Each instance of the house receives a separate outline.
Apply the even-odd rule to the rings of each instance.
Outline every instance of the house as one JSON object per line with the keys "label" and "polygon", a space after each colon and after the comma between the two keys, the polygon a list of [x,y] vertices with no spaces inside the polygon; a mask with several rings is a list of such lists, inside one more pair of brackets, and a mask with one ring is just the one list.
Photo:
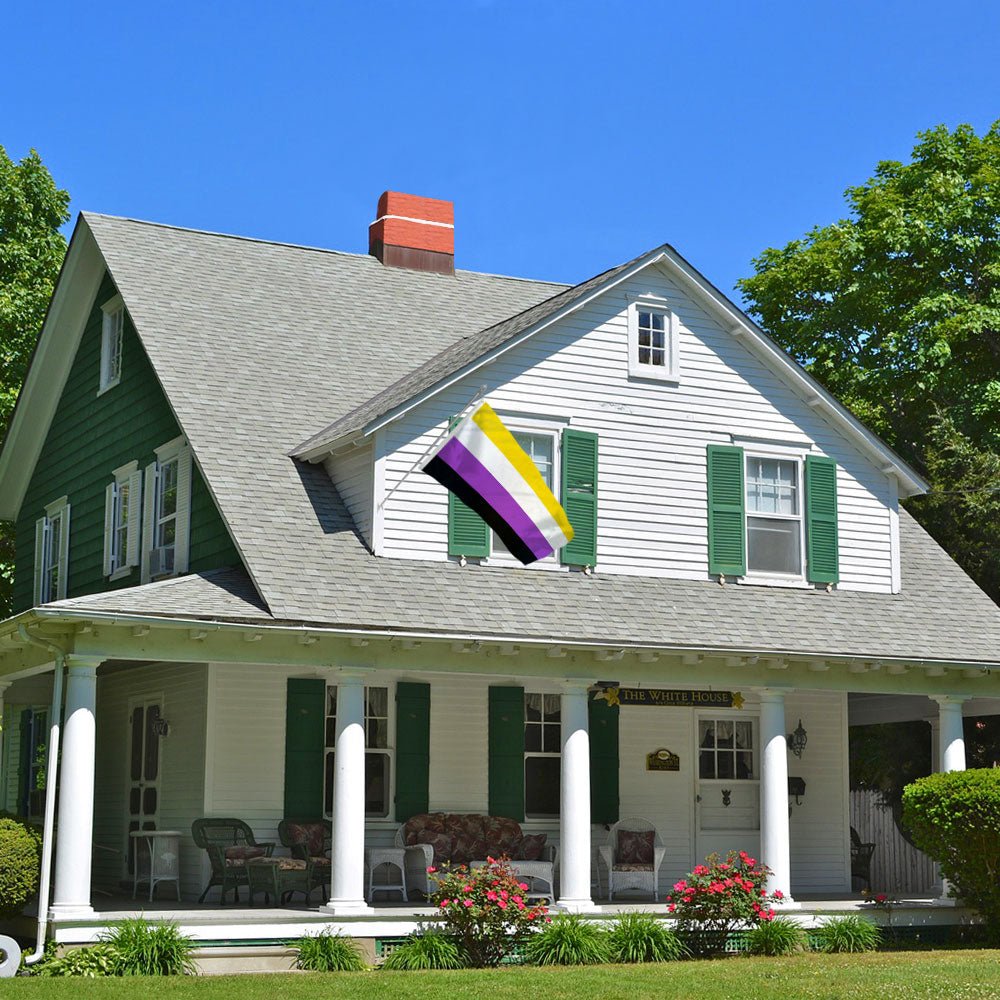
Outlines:
{"label": "house", "polygon": [[[867,711],[918,703],[939,715],[941,768],[963,768],[962,713],[1000,696],[1000,612],[899,505],[927,487],[914,471],[791,360],[669,244],[657,247],[573,287],[455,269],[451,203],[386,192],[370,231],[371,254],[353,255],[87,214],[80,216],[0,461],[0,516],[16,521],[16,615],[0,625],[0,687],[4,700],[2,804],[22,812],[35,809],[56,670],[66,672],[52,923],[60,940],[85,940],[101,927],[99,892],[131,882],[134,830],[180,830],[180,895],[196,901],[208,878],[207,859],[187,835],[197,817],[238,816],[269,842],[283,816],[328,816],[333,832],[332,890],[320,916],[374,926],[363,878],[365,848],[392,846],[400,821],[426,811],[508,815],[560,847],[558,903],[577,912],[594,908],[596,850],[619,817],[640,816],[654,823],[665,848],[658,894],[712,850],[759,852],[788,899],[829,898],[851,891],[847,748],[849,695],[865,695]],[[567,508],[576,538],[557,555],[523,568],[475,515],[417,469],[458,414],[485,394]]]}

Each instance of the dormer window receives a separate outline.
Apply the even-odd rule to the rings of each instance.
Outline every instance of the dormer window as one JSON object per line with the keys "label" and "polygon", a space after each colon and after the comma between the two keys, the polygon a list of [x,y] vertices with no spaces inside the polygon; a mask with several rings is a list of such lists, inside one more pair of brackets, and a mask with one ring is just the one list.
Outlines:
{"label": "dormer window", "polygon": [[678,360],[676,318],[664,300],[651,297],[642,297],[630,303],[628,311],[629,365],[629,377],[674,381],[678,380]]}
{"label": "dormer window", "polygon": [[119,383],[121,376],[122,355],[124,326],[124,305],[120,296],[117,295],[102,306],[103,318],[99,390],[99,394],[106,391]]}

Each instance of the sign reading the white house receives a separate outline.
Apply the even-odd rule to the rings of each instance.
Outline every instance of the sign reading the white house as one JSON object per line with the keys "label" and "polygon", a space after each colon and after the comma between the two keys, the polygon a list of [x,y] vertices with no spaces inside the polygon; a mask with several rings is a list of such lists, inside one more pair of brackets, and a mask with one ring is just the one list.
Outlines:
{"label": "sign reading the white house", "polygon": [[740,692],[694,690],[679,690],[609,687],[595,693],[595,700],[605,699],[610,706],[626,706],[639,705],[663,707],[708,708],[728,708],[741,709],[744,704],[744,699]]}

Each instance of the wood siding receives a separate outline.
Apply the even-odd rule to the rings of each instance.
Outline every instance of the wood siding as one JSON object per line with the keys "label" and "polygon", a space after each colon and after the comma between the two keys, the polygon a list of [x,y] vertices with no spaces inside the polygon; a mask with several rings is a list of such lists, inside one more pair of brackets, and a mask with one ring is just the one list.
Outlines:
{"label": "wood siding", "polygon": [[[811,440],[814,453],[831,456],[838,465],[840,588],[889,592],[893,582],[891,520],[896,498],[885,475],[660,270],[652,268],[511,350],[385,428],[384,490],[396,490],[385,504],[374,550],[387,556],[447,560],[447,492],[428,477],[408,471],[453,415],[465,405],[481,385],[487,384],[490,402],[506,420],[512,412],[600,433],[598,568],[600,572],[704,579],[708,574],[706,476],[706,447],[709,443],[753,445],[746,438],[774,442]],[[678,384],[628,378],[627,297],[650,292],[666,298],[678,315],[680,378]]]}
{"label": "wood siding", "polygon": [[[20,611],[32,606],[35,521],[43,516],[45,505],[66,494],[72,506],[67,597],[138,585],[139,569],[113,582],[103,575],[105,491],[113,470],[135,459],[141,468],[155,460],[154,449],[182,433],[128,316],[124,326],[121,383],[98,396],[103,312],[99,307],[116,293],[110,277],[106,276],[99,290],[44,445],[30,481],[16,524],[14,611]],[[240,564],[240,558],[203,479],[195,467],[192,474],[190,572]]]}
{"label": "wood siding", "polygon": [[369,443],[352,449],[342,455],[330,456],[324,464],[339,492],[366,544],[372,549],[373,511],[373,445]]}

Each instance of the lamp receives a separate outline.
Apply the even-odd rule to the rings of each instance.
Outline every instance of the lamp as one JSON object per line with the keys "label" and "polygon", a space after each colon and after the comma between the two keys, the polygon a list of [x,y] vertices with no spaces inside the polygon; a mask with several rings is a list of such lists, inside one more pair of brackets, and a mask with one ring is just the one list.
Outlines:
{"label": "lamp", "polygon": [[787,736],[788,747],[792,753],[801,758],[803,751],[807,744],[807,733],[803,727],[801,718],[795,730]]}

